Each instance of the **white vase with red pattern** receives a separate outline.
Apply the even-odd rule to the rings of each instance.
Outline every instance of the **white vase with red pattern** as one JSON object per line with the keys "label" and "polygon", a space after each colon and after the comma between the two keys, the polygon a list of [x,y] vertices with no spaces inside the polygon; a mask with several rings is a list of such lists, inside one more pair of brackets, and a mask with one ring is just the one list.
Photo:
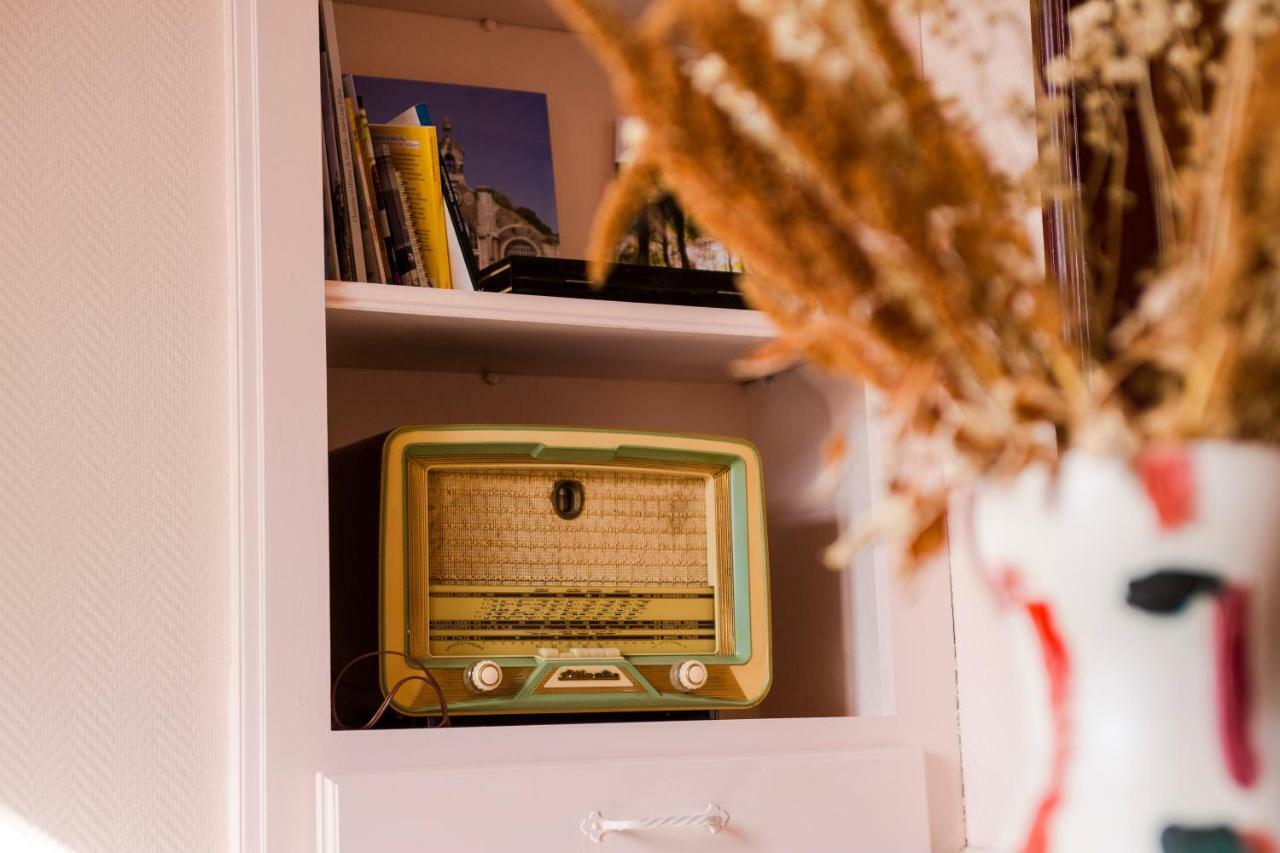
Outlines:
{"label": "white vase with red pattern", "polygon": [[1152,449],[1135,460],[1070,452],[1057,470],[1031,469],[1009,483],[983,485],[973,504],[973,532],[978,556],[996,594],[1025,613],[1027,682],[1033,693],[1035,748],[1028,754],[1030,787],[1009,847],[1028,851],[1194,853],[1201,851],[1280,851],[1280,537],[1280,452],[1269,447],[1219,442]]}

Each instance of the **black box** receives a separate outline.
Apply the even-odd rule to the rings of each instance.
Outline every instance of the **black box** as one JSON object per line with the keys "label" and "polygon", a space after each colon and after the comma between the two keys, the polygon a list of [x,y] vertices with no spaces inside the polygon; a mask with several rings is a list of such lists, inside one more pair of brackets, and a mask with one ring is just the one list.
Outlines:
{"label": "black box", "polygon": [[734,273],[622,264],[614,266],[604,286],[598,289],[591,287],[586,272],[587,262],[580,260],[518,256],[499,260],[482,271],[475,288],[481,291],[569,297],[643,303],[742,309],[747,307],[735,286],[738,275]]}

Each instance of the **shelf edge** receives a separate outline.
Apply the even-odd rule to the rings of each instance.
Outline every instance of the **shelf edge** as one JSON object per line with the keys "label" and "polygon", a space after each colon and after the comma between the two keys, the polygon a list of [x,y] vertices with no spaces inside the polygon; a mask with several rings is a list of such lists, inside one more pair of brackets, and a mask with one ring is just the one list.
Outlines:
{"label": "shelf edge", "polygon": [[776,337],[776,329],[765,314],[751,310],[646,304],[528,295],[406,288],[389,285],[327,281],[325,285],[326,310],[418,316],[428,318],[480,320],[563,327],[614,329],[645,332],[691,333],[742,338],[764,341]]}

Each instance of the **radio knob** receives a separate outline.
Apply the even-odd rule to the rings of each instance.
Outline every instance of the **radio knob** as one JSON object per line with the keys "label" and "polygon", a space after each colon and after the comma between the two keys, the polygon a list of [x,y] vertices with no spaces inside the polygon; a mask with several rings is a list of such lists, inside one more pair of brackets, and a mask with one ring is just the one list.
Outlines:
{"label": "radio knob", "polygon": [[493,691],[501,684],[503,675],[501,666],[492,660],[481,660],[469,666],[465,672],[465,682],[471,690],[482,693]]}
{"label": "radio knob", "polygon": [[706,665],[697,660],[686,660],[673,665],[671,672],[671,681],[676,688],[682,691],[689,692],[695,691],[706,685],[708,678],[708,671]]}

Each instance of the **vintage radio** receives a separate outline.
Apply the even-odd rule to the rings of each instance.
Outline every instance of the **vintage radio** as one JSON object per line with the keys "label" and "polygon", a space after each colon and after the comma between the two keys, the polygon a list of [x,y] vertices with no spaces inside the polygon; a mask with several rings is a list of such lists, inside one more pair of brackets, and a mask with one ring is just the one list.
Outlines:
{"label": "vintage radio", "polygon": [[[378,684],[365,684],[366,703],[380,702],[398,681],[428,668],[439,684],[451,714],[708,710],[750,707],[763,699],[771,680],[768,577],[761,464],[756,449],[742,440],[678,434],[523,426],[412,426],[331,453],[331,573],[333,672],[355,656],[375,650],[405,655],[381,654]],[[441,707],[434,689],[416,682],[396,691],[391,706],[404,715],[437,715]]]}

